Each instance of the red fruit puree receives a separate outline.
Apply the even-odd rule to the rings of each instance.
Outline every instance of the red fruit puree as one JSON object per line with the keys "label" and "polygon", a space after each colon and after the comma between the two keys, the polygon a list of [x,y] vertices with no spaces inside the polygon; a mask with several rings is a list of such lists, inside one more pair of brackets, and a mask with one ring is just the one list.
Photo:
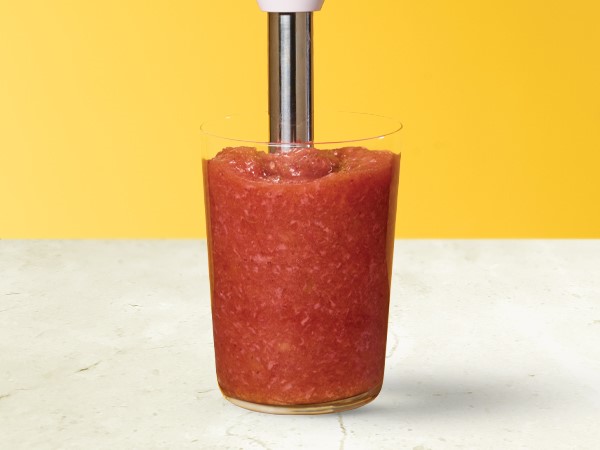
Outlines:
{"label": "red fruit puree", "polygon": [[399,160],[399,156],[387,151],[372,151],[356,147],[333,150],[297,149],[287,153],[267,154],[251,148],[225,148],[204,164],[215,354],[218,381],[224,395],[249,402],[273,405],[298,405],[323,403],[352,397],[380,387],[383,382]]}

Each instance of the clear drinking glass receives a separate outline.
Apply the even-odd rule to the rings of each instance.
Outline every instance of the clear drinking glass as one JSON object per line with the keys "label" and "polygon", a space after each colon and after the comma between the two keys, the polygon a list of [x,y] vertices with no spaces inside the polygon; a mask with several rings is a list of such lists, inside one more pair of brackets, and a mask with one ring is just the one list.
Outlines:
{"label": "clear drinking glass", "polygon": [[400,155],[397,140],[400,124],[391,119],[368,113],[320,113],[315,127],[316,142],[296,145],[291,149],[268,139],[268,114],[228,116],[202,125],[203,168],[213,327],[217,378],[222,394],[234,404],[255,411],[283,414],[317,414],[338,412],[362,406],[377,397],[383,382]]}

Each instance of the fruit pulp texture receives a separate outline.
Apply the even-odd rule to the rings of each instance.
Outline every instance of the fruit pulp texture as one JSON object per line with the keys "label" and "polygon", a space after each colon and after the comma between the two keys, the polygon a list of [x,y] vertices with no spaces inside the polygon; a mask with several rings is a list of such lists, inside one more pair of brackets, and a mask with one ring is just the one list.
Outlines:
{"label": "fruit pulp texture", "polygon": [[380,386],[383,380],[399,165],[399,156],[387,151],[371,151],[357,146],[332,150],[298,149],[286,153],[268,154],[249,147],[225,148],[212,159],[204,161],[204,169],[214,341],[218,383],[226,396],[260,404],[283,405],[314,404],[352,397]]}

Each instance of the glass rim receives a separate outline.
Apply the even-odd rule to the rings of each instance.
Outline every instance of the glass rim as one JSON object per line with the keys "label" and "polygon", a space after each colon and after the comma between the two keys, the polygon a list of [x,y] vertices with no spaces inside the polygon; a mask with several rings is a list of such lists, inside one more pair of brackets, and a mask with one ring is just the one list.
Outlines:
{"label": "glass rim", "polygon": [[[334,110],[328,111],[327,110],[318,112],[325,115],[330,114],[345,114],[357,117],[362,116],[384,120],[388,122],[389,126],[385,132],[375,133],[371,136],[349,139],[314,141],[299,143],[286,143],[247,139],[243,139],[226,136],[206,129],[208,125],[220,121],[225,121],[230,119],[253,116],[254,117],[257,113],[248,113],[250,112],[232,114],[228,114],[219,118],[215,118],[204,121],[200,126],[200,133],[203,135],[228,141],[265,146],[281,146],[282,144],[290,146],[305,146],[306,144],[315,145],[330,145],[360,142],[381,139],[397,133],[403,129],[403,124],[394,118],[377,114],[353,111]],[[257,114],[262,114],[269,115],[264,110]]]}

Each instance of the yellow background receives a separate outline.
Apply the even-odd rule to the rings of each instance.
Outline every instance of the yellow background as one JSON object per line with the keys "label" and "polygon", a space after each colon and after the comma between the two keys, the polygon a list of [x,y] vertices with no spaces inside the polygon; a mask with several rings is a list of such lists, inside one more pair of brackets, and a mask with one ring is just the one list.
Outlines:
{"label": "yellow background", "polygon": [[[493,2],[466,0],[327,0],[323,10],[315,15],[316,104],[331,109],[367,111],[397,117],[405,124],[397,235],[404,237],[600,237],[600,2],[589,0],[508,0]],[[0,0],[0,237],[194,237],[204,235],[198,127],[203,120],[231,112],[266,109],[266,17],[252,0],[130,0],[126,1]]]}

